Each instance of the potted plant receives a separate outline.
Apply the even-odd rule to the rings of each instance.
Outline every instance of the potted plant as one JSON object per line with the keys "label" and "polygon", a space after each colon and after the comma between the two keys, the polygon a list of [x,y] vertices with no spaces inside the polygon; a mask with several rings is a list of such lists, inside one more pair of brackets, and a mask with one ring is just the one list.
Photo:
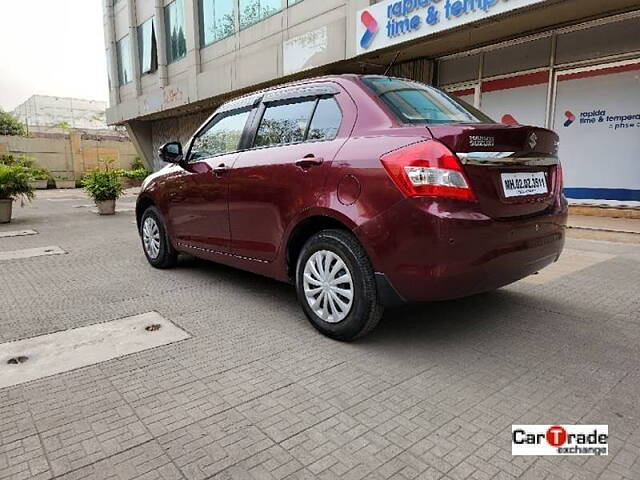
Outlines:
{"label": "potted plant", "polygon": [[7,223],[11,222],[13,201],[19,199],[23,202],[32,199],[34,195],[33,188],[30,184],[31,175],[29,169],[18,165],[8,165],[0,164],[0,223]]}
{"label": "potted plant", "polygon": [[76,180],[65,175],[59,175],[54,177],[55,183],[57,189],[71,189],[76,188]]}
{"label": "potted plant", "polygon": [[115,214],[115,208],[116,200],[122,195],[123,189],[117,170],[110,170],[107,164],[104,170],[98,168],[90,171],[86,174],[82,180],[82,185],[84,189],[94,201],[98,208],[99,215],[111,215]]}
{"label": "potted plant", "polygon": [[146,167],[139,157],[136,157],[132,163],[129,170],[121,170],[120,174],[124,188],[140,187],[146,177],[153,173],[148,169]]}
{"label": "potted plant", "polygon": [[19,166],[29,170],[31,177],[29,181],[32,188],[35,189],[47,189],[50,175],[49,171],[45,168],[37,166],[34,158],[24,155],[2,154],[0,157],[0,164],[8,166]]}
{"label": "potted plant", "polygon": [[44,168],[36,167],[31,167],[31,173],[32,179],[30,182],[34,189],[48,189],[48,180],[50,175],[48,170]]}

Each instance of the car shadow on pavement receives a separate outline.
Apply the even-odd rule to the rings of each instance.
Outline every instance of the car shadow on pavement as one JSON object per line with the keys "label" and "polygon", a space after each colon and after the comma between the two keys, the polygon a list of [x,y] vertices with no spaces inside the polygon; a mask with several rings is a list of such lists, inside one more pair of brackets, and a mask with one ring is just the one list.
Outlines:
{"label": "car shadow on pavement", "polygon": [[[438,342],[458,341],[465,339],[470,342],[487,341],[490,337],[511,336],[522,330],[522,322],[530,322],[532,312],[528,304],[535,300],[529,295],[504,288],[495,291],[460,299],[438,302],[411,304],[393,308],[387,308],[378,327],[366,337],[356,341],[360,345],[387,345],[428,344]],[[282,303],[282,311],[298,311],[302,321],[304,316],[297,304],[294,286],[220,264],[190,257],[183,257],[178,265],[178,269],[200,274],[213,281],[223,281],[249,293],[259,292],[261,296],[266,295]]]}
{"label": "car shadow on pavement", "polygon": [[282,297],[284,301],[289,301],[289,296],[293,302],[296,297],[295,289],[292,285],[275,280],[253,273],[222,264],[191,256],[182,253],[175,270],[180,271],[185,271],[200,272],[212,280],[217,280],[226,282],[232,284],[236,287],[246,289],[252,291],[259,290],[261,293],[270,294],[279,298]]}
{"label": "car shadow on pavement", "polygon": [[429,344],[435,342],[459,342],[469,344],[494,340],[499,342],[498,337],[511,337],[523,329],[521,322],[530,321],[531,312],[523,303],[525,294],[502,289],[459,299],[439,302],[411,304],[386,310],[383,319],[375,330],[360,342],[368,344],[389,345]]}

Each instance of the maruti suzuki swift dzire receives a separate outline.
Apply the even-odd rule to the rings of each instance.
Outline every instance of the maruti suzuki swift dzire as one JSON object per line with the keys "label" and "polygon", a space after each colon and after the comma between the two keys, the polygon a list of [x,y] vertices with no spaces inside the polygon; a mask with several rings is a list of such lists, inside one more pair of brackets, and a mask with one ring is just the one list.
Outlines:
{"label": "maruti suzuki swift dzire", "polygon": [[554,132],[538,127],[498,124],[473,107],[433,87],[405,79],[364,75],[343,75],[304,80],[245,96],[222,105],[197,131],[185,147],[177,142],[166,143],[158,152],[161,159],[170,164],[146,180],[137,201],[137,220],[145,255],[152,266],[163,269],[175,265],[179,251],[294,284],[304,312],[315,328],[334,339],[353,340],[373,330],[386,307],[408,302],[448,300],[497,289],[535,273],[559,259],[564,244],[567,204],[562,192],[562,171],[558,156],[558,137]]}

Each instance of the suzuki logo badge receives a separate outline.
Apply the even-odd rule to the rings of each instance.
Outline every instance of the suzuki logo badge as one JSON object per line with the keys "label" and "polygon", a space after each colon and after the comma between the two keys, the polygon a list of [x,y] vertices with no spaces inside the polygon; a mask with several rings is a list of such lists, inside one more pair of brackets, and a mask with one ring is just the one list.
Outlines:
{"label": "suzuki logo badge", "polygon": [[528,142],[531,149],[534,149],[537,145],[538,136],[534,133],[532,133],[529,139],[529,142]]}

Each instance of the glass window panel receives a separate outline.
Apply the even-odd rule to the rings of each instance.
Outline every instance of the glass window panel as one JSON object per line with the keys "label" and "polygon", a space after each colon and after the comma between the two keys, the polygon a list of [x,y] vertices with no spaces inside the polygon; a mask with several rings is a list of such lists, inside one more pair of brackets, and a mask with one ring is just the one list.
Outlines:
{"label": "glass window panel", "polygon": [[176,0],[165,7],[166,38],[167,42],[167,60],[169,64],[183,58],[186,54],[186,41],[184,15],[184,0]]}
{"label": "glass window panel", "polygon": [[494,123],[491,119],[473,107],[459,102],[455,98],[439,90],[423,84],[406,80],[383,77],[365,77],[364,82],[397,116],[400,120],[406,123]]}
{"label": "glass window panel", "polygon": [[201,42],[202,46],[206,46],[216,41],[231,35],[235,32],[234,11],[234,0],[200,0],[200,26]]}
{"label": "glass window panel", "polygon": [[484,58],[483,77],[489,77],[549,66],[550,62],[551,48],[551,38],[543,38],[537,40],[486,52]]}
{"label": "glass window panel", "polygon": [[250,110],[236,114],[227,116],[217,121],[207,130],[195,139],[191,151],[190,160],[195,160],[212,157],[226,153],[237,151],[239,147],[241,137],[250,113]]}
{"label": "glass window panel", "polygon": [[293,4],[299,3],[303,0],[288,0],[288,6],[295,5]]}
{"label": "glass window panel", "polygon": [[131,44],[129,35],[128,34],[116,43],[116,49],[118,65],[118,73],[120,85],[124,85],[129,83],[133,80],[132,69]]}
{"label": "glass window panel", "polygon": [[341,111],[336,101],[332,98],[328,98],[320,100],[316,109],[309,129],[307,140],[331,140],[336,137],[341,123],[342,117]]}
{"label": "glass window panel", "polygon": [[439,73],[438,75],[439,85],[444,85],[465,82],[478,79],[479,75],[479,55],[472,55],[441,61],[438,63]]}
{"label": "glass window panel", "polygon": [[[559,154],[563,164],[566,196],[570,198],[596,200],[598,204],[613,200],[622,201],[633,200],[640,188],[640,137],[637,120],[632,120],[640,111],[640,65],[634,65],[638,69],[627,71],[633,65],[627,65],[623,68],[602,68],[590,70],[586,76],[566,74],[558,76],[554,127],[560,135],[560,147]],[[628,116],[628,120],[621,119]]]}
{"label": "glass window panel", "polygon": [[276,13],[282,9],[282,0],[239,0],[240,12],[240,28],[244,28],[254,24]]}
{"label": "glass window panel", "polygon": [[155,22],[153,17],[139,26],[138,27],[138,47],[140,62],[141,73],[148,73],[157,70],[157,50],[155,34]]}
{"label": "glass window panel", "polygon": [[306,130],[315,105],[315,100],[296,103],[280,105],[267,107],[259,128],[257,133],[256,142],[256,146],[265,146],[300,142],[304,140]]}
{"label": "glass window panel", "polygon": [[[548,82],[541,83],[535,82],[516,82],[512,85],[506,85],[502,88],[483,91],[481,95],[481,107],[482,111],[499,122],[506,124],[533,125],[542,127],[546,127],[546,112],[548,92]],[[519,77],[510,77],[515,80]],[[526,74],[520,77],[530,76]]]}
{"label": "glass window panel", "polygon": [[640,17],[625,20],[568,33],[557,36],[556,63],[566,63],[603,57],[609,55],[640,51]]}

